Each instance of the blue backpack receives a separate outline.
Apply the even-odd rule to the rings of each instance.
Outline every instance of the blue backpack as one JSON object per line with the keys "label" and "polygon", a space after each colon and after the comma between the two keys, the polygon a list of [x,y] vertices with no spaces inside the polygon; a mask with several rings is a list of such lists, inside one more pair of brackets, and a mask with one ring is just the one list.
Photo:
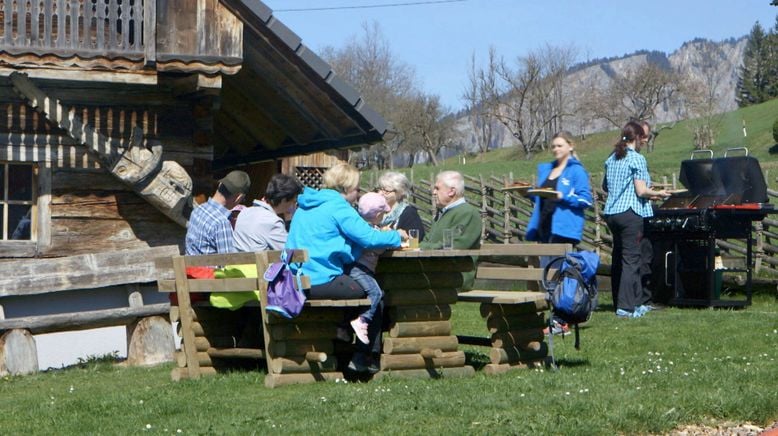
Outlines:
{"label": "blue backpack", "polygon": [[268,306],[264,309],[268,312],[276,314],[282,317],[291,319],[299,315],[306,300],[301,280],[302,272],[301,264],[296,265],[296,272],[292,272],[288,261],[293,257],[294,250],[284,249],[281,256],[281,261],[271,264],[265,272],[263,276],[268,283],[267,294]]}
{"label": "blue backpack", "polygon": [[[575,327],[575,348],[580,349],[578,324],[589,320],[593,311],[596,309],[598,296],[596,277],[596,272],[599,265],[599,257],[596,253],[588,251],[568,253],[564,256],[556,257],[549,262],[544,269],[542,283],[547,292],[546,297],[550,304],[551,315],[549,319],[549,330],[552,326],[553,320],[555,318]],[[548,278],[550,270],[554,268],[558,268],[551,278]]]}

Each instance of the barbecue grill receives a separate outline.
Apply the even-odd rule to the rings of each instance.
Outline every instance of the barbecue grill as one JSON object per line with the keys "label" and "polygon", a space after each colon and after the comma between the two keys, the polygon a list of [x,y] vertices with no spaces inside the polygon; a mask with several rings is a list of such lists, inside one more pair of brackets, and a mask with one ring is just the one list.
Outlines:
{"label": "barbecue grill", "polygon": [[[654,216],[645,220],[645,234],[653,244],[654,258],[651,284],[656,300],[679,306],[750,306],[753,260],[752,222],[764,219],[767,214],[775,212],[772,205],[768,203],[767,188],[758,160],[750,156],[745,148],[727,149],[723,158],[713,158],[713,153],[706,150],[708,157],[696,158],[701,152],[693,152],[691,158],[682,162],[679,179],[687,191],[671,197],[654,210]],[[746,253],[742,268],[716,267],[717,239],[737,239],[745,242]],[[745,300],[720,299],[721,278],[724,273],[745,273]],[[735,156],[727,156],[735,152],[744,154]]]}

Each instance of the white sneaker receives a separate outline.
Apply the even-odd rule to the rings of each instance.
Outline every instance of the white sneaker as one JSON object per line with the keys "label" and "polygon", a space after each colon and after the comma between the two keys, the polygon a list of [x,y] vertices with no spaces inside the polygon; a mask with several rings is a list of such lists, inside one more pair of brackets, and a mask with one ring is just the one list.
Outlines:
{"label": "white sneaker", "polygon": [[359,341],[365,344],[369,344],[368,331],[368,324],[363,321],[361,317],[359,317],[349,322],[354,331]]}

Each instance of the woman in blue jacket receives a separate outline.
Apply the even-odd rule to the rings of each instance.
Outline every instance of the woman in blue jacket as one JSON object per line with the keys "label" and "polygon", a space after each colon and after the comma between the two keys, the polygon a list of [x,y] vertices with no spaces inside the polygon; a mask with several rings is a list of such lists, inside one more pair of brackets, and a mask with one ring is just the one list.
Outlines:
{"label": "woman in blue jacket", "polygon": [[[380,231],[374,228],[361,217],[352,205],[358,199],[359,171],[349,164],[338,164],[323,174],[323,189],[318,191],[306,187],[298,199],[298,207],[292,219],[286,247],[292,249],[306,249],[310,259],[302,265],[304,273],[310,277],[311,287],[307,295],[311,299],[354,299],[365,298],[365,290],[348,275],[344,268],[355,263],[360,256],[362,249],[383,249],[400,247],[402,239],[407,239],[407,234],[402,230]],[[382,317],[380,307],[368,326],[369,344],[365,345],[357,341],[357,352],[349,365],[351,369],[361,372],[374,371],[375,366],[370,360],[370,353],[380,353],[380,344]]]}
{"label": "woman in blue jacket", "polygon": [[556,198],[547,198],[533,197],[534,209],[527,229],[526,240],[547,243],[570,243],[577,245],[582,238],[584,225],[584,210],[593,205],[592,193],[588,173],[575,156],[574,149],[575,144],[572,134],[562,130],[553,137],[551,147],[555,161],[538,164],[538,186],[556,191]]}

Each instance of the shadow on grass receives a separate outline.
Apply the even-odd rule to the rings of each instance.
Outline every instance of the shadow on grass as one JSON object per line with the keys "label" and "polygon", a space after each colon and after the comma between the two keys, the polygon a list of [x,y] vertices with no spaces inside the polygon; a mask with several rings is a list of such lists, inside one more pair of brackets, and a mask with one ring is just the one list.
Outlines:
{"label": "shadow on grass", "polygon": [[465,351],[465,365],[473,366],[476,371],[482,370],[486,364],[491,363],[489,356],[483,353],[477,352]]}
{"label": "shadow on grass", "polygon": [[[558,369],[567,368],[565,367],[572,368],[588,366],[592,366],[588,359],[578,358],[562,358],[560,359],[556,359],[555,362]],[[550,364],[550,358],[549,361]]]}

